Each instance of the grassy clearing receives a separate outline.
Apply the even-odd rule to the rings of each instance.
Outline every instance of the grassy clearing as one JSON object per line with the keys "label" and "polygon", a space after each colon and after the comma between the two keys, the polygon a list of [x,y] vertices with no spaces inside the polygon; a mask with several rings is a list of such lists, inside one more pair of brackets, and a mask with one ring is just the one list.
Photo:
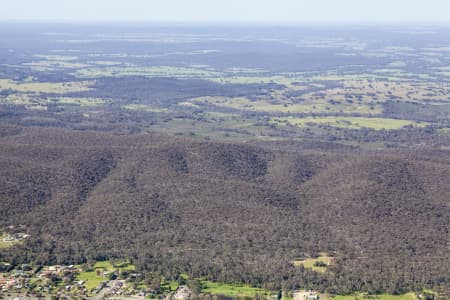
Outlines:
{"label": "grassy clearing", "polygon": [[271,293],[268,291],[260,288],[256,288],[246,285],[236,285],[220,283],[213,282],[207,281],[201,281],[202,289],[202,293],[212,294],[217,295],[223,295],[231,297],[235,297],[239,296],[244,297],[253,297],[257,294],[269,295]]}
{"label": "grassy clearing", "polygon": [[89,64],[105,66],[117,66],[122,64],[122,62],[109,60],[97,60],[95,61],[90,61],[88,62]]}
{"label": "grassy clearing", "polygon": [[56,61],[68,61],[77,60],[78,58],[77,56],[61,55],[49,55],[37,54],[33,56],[42,59]]}
{"label": "grassy clearing", "polygon": [[11,240],[7,240],[6,238],[6,235],[2,234],[0,234],[0,249],[4,249],[13,246],[22,242],[23,241],[15,239]]}
{"label": "grassy clearing", "polygon": [[106,271],[110,271],[113,270],[113,265],[108,261],[99,261],[95,263],[94,268],[95,269],[102,269]]}
{"label": "grassy clearing", "polygon": [[288,99],[284,99],[278,95],[274,95],[273,100],[254,100],[254,101],[244,97],[237,97],[233,98],[227,97],[214,97],[210,96],[191,99],[191,102],[198,105],[201,104],[212,104],[221,107],[231,108],[246,111],[254,111],[274,113],[298,113],[329,112],[358,113],[377,113],[382,111],[379,107],[371,109],[369,104],[362,103],[357,105],[349,103],[343,102],[332,104],[328,103],[326,99],[316,99],[312,96],[306,96],[312,98],[302,103],[294,103]]}
{"label": "grassy clearing", "polygon": [[86,288],[90,291],[99,286],[101,282],[105,281],[107,279],[104,275],[103,277],[104,272],[109,272],[114,270],[112,264],[108,261],[103,261],[99,262],[96,262],[92,270],[88,271],[83,271],[77,276],[77,280],[81,280],[85,282],[84,284]]}
{"label": "grassy clearing", "polygon": [[[117,263],[113,265],[112,266],[114,270],[127,271],[135,271],[135,266],[126,261],[118,263]],[[107,266],[105,267],[110,267],[108,266]]]}
{"label": "grassy clearing", "polygon": [[165,278],[162,278],[161,287],[162,290],[169,291],[176,291],[178,289],[179,285],[180,284],[176,281],[166,281]]}
{"label": "grassy clearing", "polygon": [[[302,260],[297,260],[292,263],[296,266],[304,266],[305,268],[309,268],[317,272],[323,273],[326,272],[327,267],[328,266],[332,263],[332,257],[329,256],[324,253],[320,253],[322,254],[317,258],[309,258]],[[322,266],[316,265],[319,263],[324,263],[326,266]]]}
{"label": "grassy clearing", "polygon": [[18,241],[9,241],[7,242],[2,240],[0,242],[0,249],[5,249],[10,247],[19,243]]}
{"label": "grassy clearing", "polygon": [[26,82],[22,83],[18,82],[8,79],[0,79],[0,90],[6,90],[10,89],[14,91],[22,92],[27,93],[49,93],[62,94],[66,93],[75,92],[89,91],[92,84],[90,81],[74,82],[57,83],[49,82]]}
{"label": "grassy clearing", "polygon": [[427,123],[419,123],[414,121],[384,118],[376,118],[354,117],[308,117],[302,118],[283,117],[279,118],[273,118],[273,123],[278,125],[287,124],[303,127],[321,124],[342,128],[358,129],[367,128],[378,130],[388,130],[399,129],[405,126],[411,125],[419,127],[423,127],[427,125]]}
{"label": "grassy clearing", "polygon": [[389,69],[390,68],[402,68],[407,66],[407,63],[403,61],[394,61],[388,64]]}
{"label": "grassy clearing", "polygon": [[106,279],[105,277],[97,275],[96,271],[90,271],[88,272],[82,272],[77,276],[77,280],[81,280],[84,281],[84,286],[90,291],[94,289],[98,286],[99,286],[101,282],[105,281]]}
{"label": "grassy clearing", "polygon": [[422,291],[424,294],[433,295],[437,296],[439,294],[434,291],[430,289],[423,289]]}
{"label": "grassy clearing", "polygon": [[417,296],[413,293],[406,293],[408,294],[400,295],[392,295],[388,294],[372,295],[368,296],[367,294],[343,295],[337,295],[333,297],[329,298],[332,300],[353,300],[357,299],[361,300],[364,299],[385,300],[418,300]]}
{"label": "grassy clearing", "polygon": [[108,280],[104,273],[108,273],[116,270],[123,271],[135,271],[135,266],[126,261],[118,263],[113,265],[108,261],[97,261],[91,270],[87,271],[83,271],[77,276],[77,280],[81,280],[85,282],[84,284],[86,288],[90,291],[97,287],[103,281]]}
{"label": "grassy clearing", "polygon": [[[226,76],[221,76],[214,78],[210,78],[209,80],[220,83],[235,84],[268,84],[272,83],[276,84],[283,85],[292,89],[299,90],[303,90],[307,88],[307,84],[305,82],[305,78],[298,76],[293,77],[291,76],[285,76],[281,75],[277,76],[263,76],[261,73],[261,76],[241,76],[237,75],[227,76],[224,74]],[[241,71],[244,73],[246,71]],[[236,73],[235,71],[231,73]]]}
{"label": "grassy clearing", "polygon": [[97,261],[94,266],[93,268],[94,270],[99,269],[104,270],[102,271],[108,272],[116,270],[123,271],[133,271],[135,270],[135,266],[126,261],[115,263],[114,265],[109,261]]}

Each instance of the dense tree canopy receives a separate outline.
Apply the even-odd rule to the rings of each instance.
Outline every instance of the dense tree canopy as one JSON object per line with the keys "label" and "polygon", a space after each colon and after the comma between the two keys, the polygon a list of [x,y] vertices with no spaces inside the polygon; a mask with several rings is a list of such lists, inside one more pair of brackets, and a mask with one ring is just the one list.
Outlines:
{"label": "dense tree canopy", "polygon": [[[2,251],[0,259],[16,263],[60,264],[81,263],[91,259],[129,258],[143,272],[157,271],[169,278],[177,278],[183,273],[226,282],[243,282],[270,288],[310,287],[331,292],[350,292],[356,290],[397,293],[429,287],[436,288],[450,285],[448,245],[450,238],[450,187],[449,152],[444,150],[384,151],[373,152],[305,143],[290,144],[258,143],[258,145],[196,141],[153,134],[123,136],[94,132],[82,132],[11,126],[2,128],[0,166],[0,221],[2,229],[11,225],[32,235],[25,243]],[[318,256],[321,251],[334,256],[333,263],[324,274],[291,264],[297,258]]]}

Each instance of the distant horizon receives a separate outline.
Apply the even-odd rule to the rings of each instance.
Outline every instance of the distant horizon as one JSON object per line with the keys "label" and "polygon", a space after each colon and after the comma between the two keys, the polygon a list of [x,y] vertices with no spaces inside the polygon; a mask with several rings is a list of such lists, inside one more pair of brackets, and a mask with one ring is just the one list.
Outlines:
{"label": "distant horizon", "polygon": [[60,23],[113,23],[122,22],[145,23],[150,22],[179,23],[253,23],[284,24],[325,23],[329,24],[344,23],[397,24],[435,24],[449,23],[450,2],[446,0],[364,0],[317,0],[313,1],[299,0],[280,0],[276,2],[269,0],[192,0],[188,1],[178,0],[151,1],[145,0],[62,0],[16,0],[3,3],[0,13],[0,21],[20,22],[24,21]]}
{"label": "distant horizon", "polygon": [[286,27],[315,26],[334,26],[335,28],[351,26],[358,26],[371,27],[380,26],[391,27],[395,26],[402,27],[410,26],[425,27],[450,27],[450,21],[433,22],[429,21],[425,22],[421,21],[403,21],[393,22],[371,21],[349,21],[345,22],[341,21],[308,21],[300,22],[252,21],[170,21],[116,20],[84,20],[78,19],[70,20],[62,19],[58,20],[54,19],[49,20],[35,19],[11,19],[1,20],[0,18],[0,24],[20,24],[25,25],[30,24],[55,25],[53,24],[72,25],[123,25],[150,26],[154,25],[175,26],[187,25],[200,26],[210,25],[215,26],[238,27],[246,26],[253,27],[277,27],[275,26]]}

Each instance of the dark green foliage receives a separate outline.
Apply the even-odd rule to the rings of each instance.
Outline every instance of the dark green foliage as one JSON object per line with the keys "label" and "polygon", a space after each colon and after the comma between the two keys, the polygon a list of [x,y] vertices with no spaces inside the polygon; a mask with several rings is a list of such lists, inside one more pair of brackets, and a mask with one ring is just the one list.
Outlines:
{"label": "dark green foliage", "polygon": [[316,261],[314,264],[315,267],[325,267],[328,265],[322,261]]}
{"label": "dark green foliage", "polygon": [[234,97],[246,95],[256,95],[263,94],[264,88],[267,87],[263,84],[254,84],[250,85],[238,84],[219,84],[204,80],[194,79],[184,79],[180,80],[172,78],[153,78],[137,77],[111,78],[105,77],[96,81],[95,90],[87,92],[75,93],[70,95],[77,96],[83,96],[98,97],[106,99],[114,99],[124,103],[140,103],[151,104],[164,107],[184,101],[191,98],[203,96],[225,96]]}

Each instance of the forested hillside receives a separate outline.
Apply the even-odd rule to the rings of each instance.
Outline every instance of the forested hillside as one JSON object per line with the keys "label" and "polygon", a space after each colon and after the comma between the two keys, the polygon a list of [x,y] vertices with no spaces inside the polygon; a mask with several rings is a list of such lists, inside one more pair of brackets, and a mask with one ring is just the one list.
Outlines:
{"label": "forested hillside", "polygon": [[[450,258],[448,254],[450,235],[450,151],[429,149],[365,151],[357,148],[309,143],[278,144],[269,142],[247,143],[223,143],[153,134],[125,135],[3,125],[1,129],[0,148],[0,227],[11,226],[30,235],[24,243],[1,250],[0,260],[18,264],[26,262],[41,264],[67,264],[115,258],[129,259],[144,273],[159,271],[168,278],[176,279],[183,274],[226,282],[243,282],[272,289],[309,287],[324,291],[345,293],[359,291],[399,293],[421,289],[425,287],[442,290],[450,285]],[[317,257],[321,252],[333,256],[333,263],[324,274],[296,265],[293,261],[308,257]]]}

